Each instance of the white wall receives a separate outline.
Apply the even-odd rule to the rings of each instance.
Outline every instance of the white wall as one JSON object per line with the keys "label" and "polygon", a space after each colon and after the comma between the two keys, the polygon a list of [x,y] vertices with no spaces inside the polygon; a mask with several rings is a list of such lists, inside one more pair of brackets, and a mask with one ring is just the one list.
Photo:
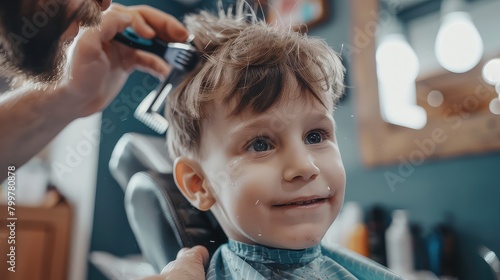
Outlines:
{"label": "white wall", "polygon": [[73,223],[68,275],[68,279],[73,280],[82,280],[86,279],[87,273],[87,259],[91,235],[93,219],[97,170],[99,145],[101,114],[96,114],[89,117],[76,120],[66,127],[52,142],[49,147],[49,153],[48,160],[51,167],[51,181],[62,193],[73,207]]}

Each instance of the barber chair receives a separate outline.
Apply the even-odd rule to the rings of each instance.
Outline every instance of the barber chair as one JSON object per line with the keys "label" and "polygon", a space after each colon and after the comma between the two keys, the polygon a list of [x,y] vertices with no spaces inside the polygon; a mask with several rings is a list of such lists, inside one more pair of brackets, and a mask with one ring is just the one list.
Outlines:
{"label": "barber chair", "polygon": [[167,263],[175,259],[180,248],[201,245],[206,246],[211,256],[221,244],[227,242],[227,238],[212,213],[199,211],[188,202],[177,188],[173,179],[172,170],[173,165],[168,156],[164,137],[150,136],[134,133],[126,133],[117,143],[112,153],[109,166],[112,175],[122,188],[125,194],[124,204],[128,220],[144,257],[155,269],[159,273]]}

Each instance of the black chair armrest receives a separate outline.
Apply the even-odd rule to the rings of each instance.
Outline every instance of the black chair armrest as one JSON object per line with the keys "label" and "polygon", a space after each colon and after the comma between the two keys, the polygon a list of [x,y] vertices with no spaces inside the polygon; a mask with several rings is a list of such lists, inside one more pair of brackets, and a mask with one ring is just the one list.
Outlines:
{"label": "black chair armrest", "polygon": [[132,176],[125,192],[125,207],[129,221],[140,248],[146,258],[159,273],[167,263],[175,259],[177,253],[181,247],[192,247],[196,245],[204,245],[212,255],[221,244],[227,242],[227,238],[211,212],[202,212],[193,207],[176,187],[172,174],[164,174],[151,171],[147,172],[140,172]]}
{"label": "black chair armrest", "polygon": [[124,191],[132,176],[136,173],[142,171],[154,171],[160,173],[172,173],[172,163],[168,156],[167,150],[164,137],[152,136],[135,133],[126,133],[118,141],[113,150],[109,163],[109,168],[112,175]]}

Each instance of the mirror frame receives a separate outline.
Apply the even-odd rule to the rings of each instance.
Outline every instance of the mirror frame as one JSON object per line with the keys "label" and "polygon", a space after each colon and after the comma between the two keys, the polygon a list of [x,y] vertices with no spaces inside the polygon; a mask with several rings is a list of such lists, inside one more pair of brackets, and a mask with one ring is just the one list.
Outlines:
{"label": "mirror frame", "polygon": [[[416,167],[429,159],[445,158],[453,156],[482,153],[494,150],[500,150],[500,116],[494,115],[487,110],[480,110],[472,114],[464,111],[444,116],[428,118],[427,124],[422,130],[415,130],[386,123],[380,115],[375,55],[376,47],[376,30],[379,23],[379,0],[351,0],[351,44],[350,49],[353,78],[352,80],[355,91],[355,110],[357,117],[358,138],[363,164],[368,167],[397,164],[410,164]],[[480,79],[473,95],[468,96],[462,100],[462,106],[473,106],[475,102],[484,101],[492,96],[492,89]],[[473,75],[477,76],[481,69],[477,66]],[[362,32],[364,41],[359,39]],[[460,80],[454,77],[454,81]]]}

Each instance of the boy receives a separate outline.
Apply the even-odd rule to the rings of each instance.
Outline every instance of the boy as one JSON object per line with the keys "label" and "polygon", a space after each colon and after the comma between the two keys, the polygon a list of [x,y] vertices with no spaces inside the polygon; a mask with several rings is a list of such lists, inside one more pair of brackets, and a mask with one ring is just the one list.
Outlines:
{"label": "boy", "polygon": [[207,279],[398,279],[399,277],[370,261],[336,249],[321,247],[320,241],[337,216],[343,203],[345,184],[345,173],[335,135],[335,123],[332,117],[335,103],[343,91],[343,68],[336,53],[321,40],[269,26],[252,15],[244,14],[243,2],[238,2],[236,15],[221,13],[216,17],[205,12],[186,18],[186,27],[195,35],[197,48],[204,53],[202,65],[166,101],[167,120],[171,123],[166,137],[170,154],[174,160],[174,176],[177,186],[192,205],[203,211],[211,210],[229,238],[229,243],[221,246],[213,256],[207,272]]}

